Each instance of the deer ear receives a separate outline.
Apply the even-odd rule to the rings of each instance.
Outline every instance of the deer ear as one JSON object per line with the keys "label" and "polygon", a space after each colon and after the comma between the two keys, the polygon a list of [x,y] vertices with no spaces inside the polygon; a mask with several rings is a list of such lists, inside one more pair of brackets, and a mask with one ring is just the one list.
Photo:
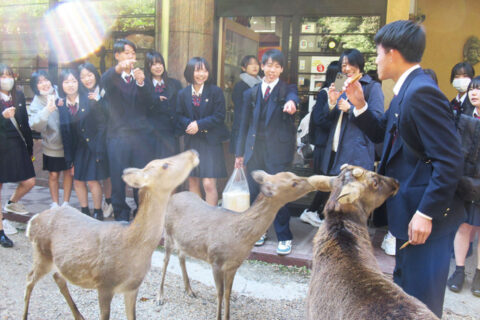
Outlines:
{"label": "deer ear", "polygon": [[307,180],[316,190],[324,192],[330,192],[332,188],[332,184],[333,180],[337,177],[333,177],[318,175],[309,176]]}
{"label": "deer ear", "polygon": [[147,178],[142,169],[132,168],[128,168],[124,170],[122,177],[126,184],[134,188],[140,188],[144,187],[147,183]]}
{"label": "deer ear", "polygon": [[256,170],[251,173],[251,174],[254,180],[259,184],[263,184],[265,178],[268,174],[265,171],[261,170]]}
{"label": "deer ear", "polygon": [[353,203],[354,202],[360,197],[360,194],[358,189],[350,185],[345,185],[342,189],[340,193],[337,198],[337,202],[341,204]]}

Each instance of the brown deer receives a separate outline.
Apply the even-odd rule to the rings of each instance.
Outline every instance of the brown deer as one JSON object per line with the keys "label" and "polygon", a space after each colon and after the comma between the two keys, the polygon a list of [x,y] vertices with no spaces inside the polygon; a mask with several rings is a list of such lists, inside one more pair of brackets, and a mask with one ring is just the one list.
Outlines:
{"label": "brown deer", "polygon": [[102,222],[82,214],[77,210],[71,207],[48,210],[34,216],[30,221],[27,228],[27,235],[33,245],[33,267],[27,278],[24,314],[23,319],[27,319],[30,296],[36,282],[54,267],[55,271],[53,277],[70,308],[75,319],[84,319],[70,296],[66,281],[84,288],[97,289],[101,314],[100,319],[105,320],[109,319],[111,301],[115,293],[123,293],[127,318],[131,320],[135,319],[136,299],[139,287],[150,267],[152,253],[160,242],[164,221],[164,214],[171,192],[186,179],[190,172],[199,162],[197,151],[190,150],[169,158],[151,161],[144,169],[126,168],[122,177],[127,184],[135,188],[140,188],[139,196],[140,200],[138,212],[135,218],[130,224],[118,222]]}
{"label": "brown deer", "polygon": [[217,291],[217,309],[216,318],[221,319],[222,302],[225,298],[225,306],[224,319],[229,319],[230,297],[234,277],[238,268],[249,255],[254,244],[266,231],[273,221],[278,210],[287,203],[297,199],[314,190],[326,190],[329,178],[320,176],[306,178],[287,172],[282,172],[272,176],[263,171],[253,171],[252,176],[260,185],[260,193],[255,201],[249,209],[241,213],[237,213],[224,208],[211,206],[191,192],[183,192],[173,195],[169,202],[165,218],[165,256],[158,302],[163,303],[163,289],[166,272],[172,250],[178,251],[179,258],[186,292],[191,296],[195,296],[190,286],[185,264],[185,255],[206,261],[212,265],[213,274]]}
{"label": "brown deer", "polygon": [[339,176],[332,179],[331,186],[331,193],[324,210],[325,221],[319,229],[313,241],[313,266],[307,300],[307,320],[320,319],[367,319],[371,320],[400,319],[438,319],[423,303],[406,293],[381,272],[374,255],[367,227],[367,220],[372,211],[379,206],[389,197],[397,193],[399,185],[395,179],[383,176],[356,166],[344,165]]}

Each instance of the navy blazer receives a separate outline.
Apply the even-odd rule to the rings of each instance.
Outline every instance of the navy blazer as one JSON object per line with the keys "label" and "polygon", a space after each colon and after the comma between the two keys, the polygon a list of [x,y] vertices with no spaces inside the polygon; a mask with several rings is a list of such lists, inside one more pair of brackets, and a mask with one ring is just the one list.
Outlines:
{"label": "navy blazer", "polygon": [[215,145],[223,142],[228,139],[229,133],[224,121],[226,112],[225,99],[222,90],[214,84],[205,84],[203,90],[201,97],[200,110],[200,119],[195,119],[194,115],[192,99],[192,85],[189,85],[185,88],[179,91],[177,98],[177,104],[176,108],[179,131],[185,135],[185,139],[189,141],[190,135],[184,133],[187,127],[192,121],[197,121],[199,132],[205,133],[208,143]]}
{"label": "navy blazer", "polygon": [[325,118],[325,114],[322,111],[323,106],[328,103],[328,95],[327,90],[321,89],[318,93],[316,98],[316,102],[311,112],[309,124],[309,133],[308,131],[310,142],[311,144],[315,145],[315,148],[325,148],[328,139],[329,133],[329,127],[323,125],[323,119]]}
{"label": "navy blazer", "polygon": [[[19,91],[16,91],[15,96],[15,101],[12,102],[15,108],[15,113],[14,117],[18,124],[20,130],[25,140],[27,150],[30,156],[34,155],[33,154],[33,142],[32,133],[28,121],[28,117],[25,98],[23,92]],[[7,119],[2,116],[0,110],[0,151],[6,144],[6,140],[8,137],[10,132],[16,136],[19,136],[18,132],[13,125],[11,119]]]}
{"label": "navy blazer", "polygon": [[[453,116],[448,101],[433,80],[420,69],[416,69],[407,77],[398,94],[391,102],[390,107],[380,120],[368,109],[353,120],[374,142],[384,141],[382,156],[379,166],[379,173],[396,178],[400,183],[400,189],[396,195],[386,201],[389,228],[394,236],[404,240],[408,239],[408,224],[417,210],[433,218],[432,232],[427,241],[454,232],[464,218],[463,201],[454,195],[458,181],[463,171],[463,158],[460,137],[456,129]],[[427,163],[418,158],[405,144],[405,140],[416,150],[422,150],[431,161]],[[396,127],[399,135],[394,139]]]}
{"label": "navy blazer", "polygon": [[229,149],[230,153],[235,154],[236,143],[239,132],[240,123],[241,111],[243,104],[243,96],[244,92],[250,88],[250,87],[245,81],[241,80],[236,83],[233,89],[232,95],[232,99],[234,106],[234,114]]}
{"label": "navy blazer", "polygon": [[72,165],[75,158],[75,152],[79,144],[86,144],[92,154],[94,154],[97,161],[105,160],[106,149],[105,134],[106,130],[105,121],[105,116],[101,102],[89,99],[87,94],[81,93],[79,96],[79,106],[76,116],[72,116],[66,104],[66,99],[61,99],[57,100],[57,106],[59,111],[60,121],[60,128],[64,150],[65,157],[68,167]]}
{"label": "navy blazer", "polygon": [[[267,141],[266,148],[267,162],[273,165],[277,165],[287,167],[292,163],[294,155],[296,143],[296,129],[294,123],[295,115],[291,115],[283,112],[285,102],[292,100],[298,105],[299,102],[296,85],[287,85],[284,81],[280,80],[272,91],[265,107],[267,108],[265,128],[265,134]],[[236,156],[239,157],[243,156],[245,166],[252,156],[255,144],[256,136],[260,119],[262,93],[261,86],[261,82],[253,87],[245,91],[243,98],[244,103],[241,111],[240,124],[238,139],[236,147]],[[279,97],[279,92],[282,85],[285,89],[285,98]],[[252,90],[257,90],[257,95],[252,97]]]}
{"label": "navy blazer", "polygon": [[[348,113],[343,114],[340,132],[338,148],[330,171],[327,171],[330,160],[334,135],[338,120],[340,116],[341,112],[337,105],[334,109],[329,110],[328,99],[323,105],[322,112],[325,116],[325,122],[329,129],[328,139],[325,146],[324,156],[321,165],[321,171],[331,175],[339,175],[341,166],[346,163],[363,167],[369,170],[374,170],[375,152],[375,145],[355,124],[352,120],[354,107],[352,104]],[[378,118],[382,117],[384,109],[384,98],[380,83],[372,80],[369,75],[364,75],[360,80],[369,109]],[[343,98],[346,99],[344,93],[339,99]]]}

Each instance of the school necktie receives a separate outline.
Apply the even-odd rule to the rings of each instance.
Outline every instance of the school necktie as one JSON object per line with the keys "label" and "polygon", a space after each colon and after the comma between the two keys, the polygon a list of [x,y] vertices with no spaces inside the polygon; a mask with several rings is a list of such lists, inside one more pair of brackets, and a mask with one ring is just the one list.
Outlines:
{"label": "school necktie", "polygon": [[155,93],[162,93],[164,90],[166,88],[164,83],[160,84],[161,83],[157,83],[155,87]]}
{"label": "school necktie", "polygon": [[476,114],[475,112],[473,116],[477,119],[480,119],[480,115]]}
{"label": "school necktie", "polygon": [[453,110],[453,112],[454,110],[457,115],[460,111],[461,113],[461,102],[459,101],[460,100],[454,99],[451,104]]}
{"label": "school necktie", "polygon": [[2,111],[8,108],[13,107],[13,103],[12,99],[10,99],[7,101],[1,100],[1,103]]}
{"label": "school necktie", "polygon": [[127,84],[131,83],[132,79],[132,76],[131,75],[127,75],[125,78],[125,80]]}
{"label": "school necktie", "polygon": [[268,99],[270,95],[270,88],[268,85],[267,87],[264,94],[264,101],[266,102]]}
{"label": "school necktie", "polygon": [[67,105],[72,116],[75,116],[77,112],[77,105],[76,103],[72,105],[71,104],[67,104]]}
{"label": "school necktie", "polygon": [[193,96],[192,94],[192,102],[194,106],[198,107],[200,106],[201,98],[201,97],[194,94]]}

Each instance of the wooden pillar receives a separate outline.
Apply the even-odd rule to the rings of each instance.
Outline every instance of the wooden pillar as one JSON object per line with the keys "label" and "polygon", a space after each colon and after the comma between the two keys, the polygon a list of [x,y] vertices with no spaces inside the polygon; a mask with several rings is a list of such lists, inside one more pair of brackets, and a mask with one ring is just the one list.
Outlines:
{"label": "wooden pillar", "polygon": [[168,54],[168,71],[171,76],[180,80],[185,84],[185,80],[183,74],[185,66],[189,59],[195,56],[203,56],[212,66],[213,48],[214,18],[214,0],[176,0],[170,2]]}

